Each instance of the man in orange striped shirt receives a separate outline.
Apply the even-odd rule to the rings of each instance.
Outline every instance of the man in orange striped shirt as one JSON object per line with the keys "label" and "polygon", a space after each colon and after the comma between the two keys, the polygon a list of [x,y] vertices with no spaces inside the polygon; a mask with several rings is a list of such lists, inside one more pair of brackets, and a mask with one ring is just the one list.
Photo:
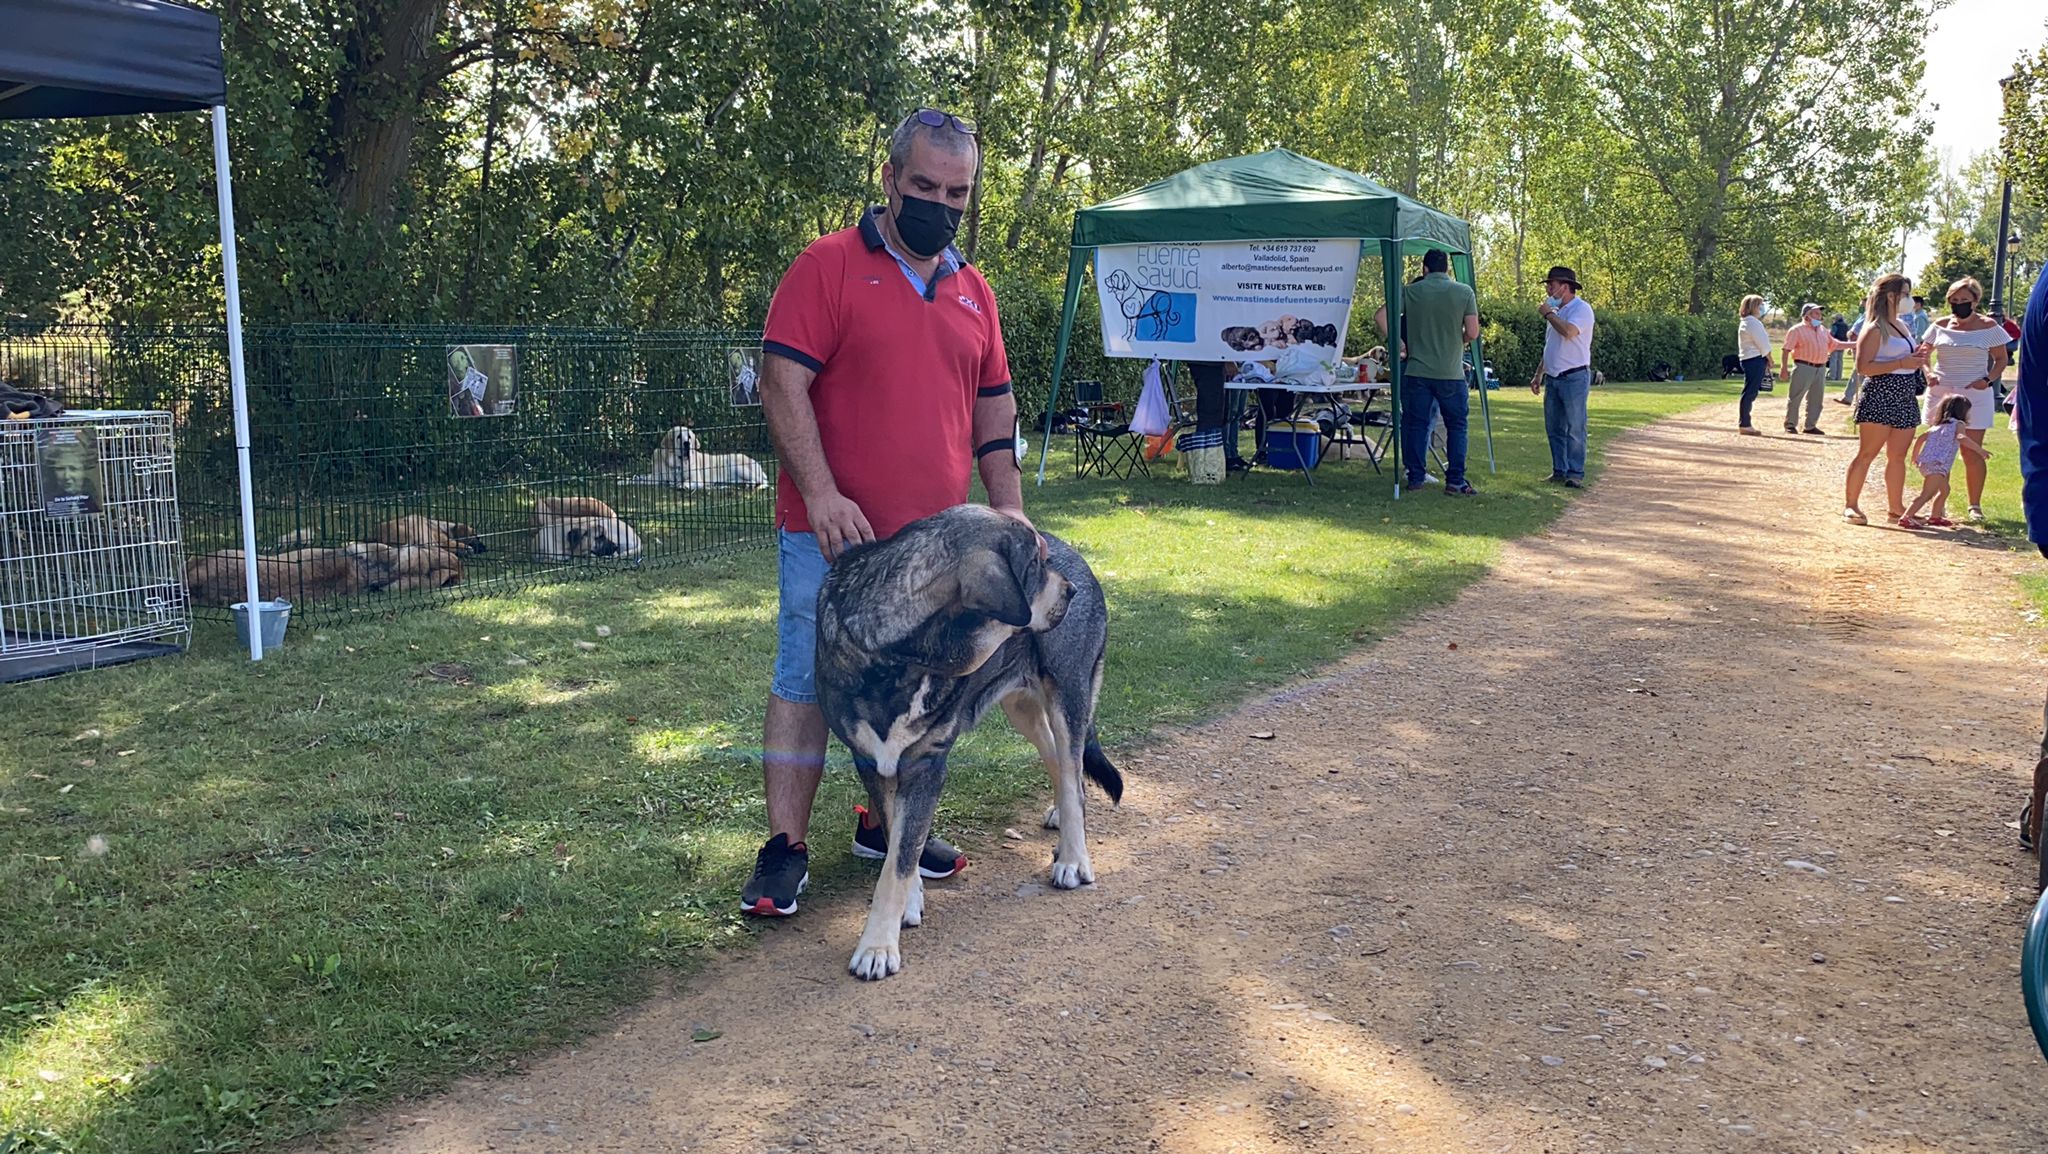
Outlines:
{"label": "man in orange striped shirt", "polygon": [[[1836,350],[1854,347],[1848,342],[1836,340],[1824,325],[1821,305],[1807,302],[1802,309],[1802,321],[1787,331],[1781,351],[1781,375],[1789,376],[1788,401],[1785,418],[1785,431],[1817,435],[1823,435],[1818,423],[1825,391],[1825,371],[1830,354]],[[1805,426],[1795,425],[1803,399],[1805,407]]]}

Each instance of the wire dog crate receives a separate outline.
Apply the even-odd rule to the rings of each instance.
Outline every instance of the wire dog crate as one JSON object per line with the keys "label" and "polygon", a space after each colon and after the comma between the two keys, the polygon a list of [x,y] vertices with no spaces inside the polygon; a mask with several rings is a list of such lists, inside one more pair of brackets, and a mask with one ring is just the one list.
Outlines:
{"label": "wire dog crate", "polygon": [[88,410],[45,419],[0,422],[0,682],[18,681],[182,651],[190,637],[190,617],[183,573],[174,465],[172,416],[167,412]]}

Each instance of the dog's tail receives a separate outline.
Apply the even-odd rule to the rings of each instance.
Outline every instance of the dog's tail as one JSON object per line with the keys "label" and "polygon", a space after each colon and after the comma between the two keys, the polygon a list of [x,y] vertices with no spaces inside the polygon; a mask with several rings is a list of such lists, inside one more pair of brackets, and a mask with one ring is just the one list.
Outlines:
{"label": "dog's tail", "polygon": [[1085,745],[1082,766],[1084,775],[1098,784],[1114,803],[1120,803],[1123,790],[1123,780],[1117,767],[1109,760],[1100,743],[1096,730],[1091,726]]}

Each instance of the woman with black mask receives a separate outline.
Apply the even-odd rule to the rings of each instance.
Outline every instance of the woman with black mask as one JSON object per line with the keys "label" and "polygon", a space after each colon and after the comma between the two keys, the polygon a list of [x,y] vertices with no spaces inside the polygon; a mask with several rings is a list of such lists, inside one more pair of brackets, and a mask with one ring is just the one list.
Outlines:
{"label": "woman with black mask", "polygon": [[[1931,327],[1926,336],[1932,344],[1934,358],[1925,405],[1930,418],[1945,396],[1960,395],[1970,399],[1970,415],[1963,435],[1981,445],[1997,413],[1997,385],[2007,364],[2006,333],[1994,319],[1976,311],[1982,296],[1981,284],[1973,277],[1964,277],[1949,285],[1946,296],[1951,314]],[[1964,452],[1969,521],[1982,522],[1981,503],[1987,468],[1980,454]],[[1939,517],[1929,523],[1941,526],[1947,518]]]}

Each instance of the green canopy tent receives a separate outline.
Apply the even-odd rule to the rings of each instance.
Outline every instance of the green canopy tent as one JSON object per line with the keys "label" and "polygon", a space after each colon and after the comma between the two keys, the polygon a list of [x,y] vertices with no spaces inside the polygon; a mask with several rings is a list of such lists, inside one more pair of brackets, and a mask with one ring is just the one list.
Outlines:
{"label": "green canopy tent", "polygon": [[[1437,248],[1451,254],[1453,274],[1466,285],[1474,285],[1469,224],[1352,173],[1282,148],[1196,166],[1076,214],[1038,478],[1043,483],[1052,425],[1074,322],[1091,252],[1106,245],[1358,238],[1362,258],[1376,242],[1381,258],[1390,328],[1398,333],[1402,313],[1402,257]],[[1480,396],[1491,464],[1493,448],[1481,349],[1475,340],[1474,357],[1482,382]],[[1393,357],[1392,417],[1398,429],[1402,371],[1399,357]],[[1399,436],[1394,437],[1394,461],[1399,495]]]}

